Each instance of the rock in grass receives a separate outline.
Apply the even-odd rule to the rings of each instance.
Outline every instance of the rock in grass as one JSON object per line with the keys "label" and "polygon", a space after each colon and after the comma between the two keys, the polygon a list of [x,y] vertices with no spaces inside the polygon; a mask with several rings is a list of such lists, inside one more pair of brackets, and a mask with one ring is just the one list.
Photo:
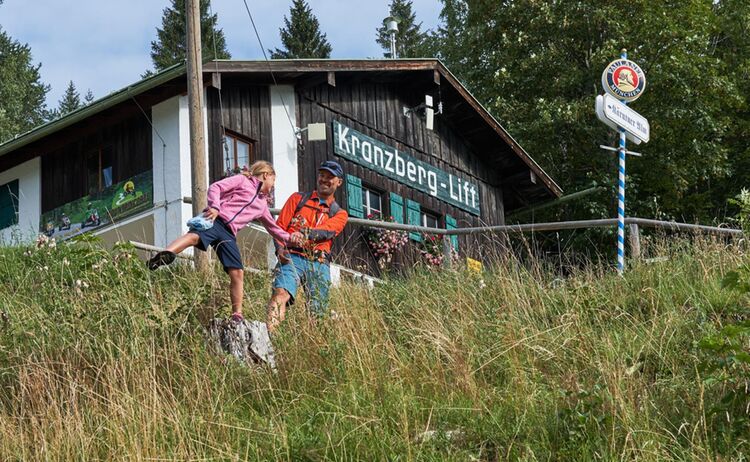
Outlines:
{"label": "rock in grass", "polygon": [[234,320],[218,318],[214,318],[209,324],[207,332],[209,343],[217,354],[228,354],[234,357],[242,364],[249,366],[266,364],[275,370],[276,368],[274,351],[265,322],[243,320],[238,322]]}

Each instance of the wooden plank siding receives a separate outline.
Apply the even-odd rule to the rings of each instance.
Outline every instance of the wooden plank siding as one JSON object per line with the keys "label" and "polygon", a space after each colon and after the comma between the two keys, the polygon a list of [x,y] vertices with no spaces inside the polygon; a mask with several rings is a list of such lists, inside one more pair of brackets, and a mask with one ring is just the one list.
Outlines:
{"label": "wooden plank siding", "polygon": [[142,114],[138,113],[117,123],[106,126],[57,148],[53,148],[49,151],[41,155],[41,204],[43,213],[87,195],[87,154],[99,149],[111,149],[113,157],[113,183],[117,183],[135,175],[152,169],[152,136],[150,123]]}
{"label": "wooden plank siding", "polygon": [[211,182],[221,179],[225,170],[225,163],[222,139],[222,123],[226,129],[241,135],[253,141],[253,152],[254,156],[251,162],[258,160],[272,160],[271,105],[269,87],[265,85],[244,85],[224,79],[221,92],[214,88],[208,88],[206,105],[208,114],[208,151],[209,177]]}
{"label": "wooden plank siding", "polygon": [[[336,88],[325,84],[297,90],[297,106],[300,126],[304,127],[309,123],[325,122],[328,132],[327,141],[309,141],[303,136],[304,153],[299,164],[300,190],[310,190],[316,187],[317,166],[326,159],[334,159],[341,163],[346,173],[360,177],[364,186],[381,191],[385,214],[390,214],[388,193],[393,192],[403,197],[420,203],[423,209],[440,215],[440,225],[444,228],[446,213],[455,218],[459,227],[504,223],[503,197],[499,172],[481,160],[468,146],[457,131],[436,114],[433,131],[427,130],[423,119],[416,115],[407,118],[402,115],[402,108],[418,105],[430,90],[427,86],[421,91],[408,90],[399,84],[370,83],[337,78]],[[479,185],[481,192],[481,216],[477,217],[465,211],[338,156],[334,155],[331,123],[335,120],[452,174],[470,179]],[[376,263],[365,243],[362,233],[362,227],[348,226],[334,244],[336,262],[377,274]],[[461,254],[478,257],[475,239],[471,237],[460,237]],[[336,199],[343,208],[347,208],[346,187],[340,187]]]}

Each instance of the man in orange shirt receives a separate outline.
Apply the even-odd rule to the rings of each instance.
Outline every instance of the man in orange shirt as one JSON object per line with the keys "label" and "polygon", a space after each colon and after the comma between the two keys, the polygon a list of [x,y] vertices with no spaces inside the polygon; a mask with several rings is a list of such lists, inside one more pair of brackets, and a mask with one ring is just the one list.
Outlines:
{"label": "man in orange shirt", "polygon": [[287,303],[294,303],[299,285],[304,287],[310,313],[318,317],[324,316],[328,309],[328,294],[330,283],[331,242],[344,228],[348,219],[348,213],[336,204],[333,193],[342,185],[344,172],[340,164],[334,161],[325,161],[319,166],[316,190],[310,193],[295,193],[285,202],[276,223],[287,232],[302,232],[306,239],[300,247],[284,247],[277,244],[277,256],[279,260],[273,285],[273,293],[268,305],[268,328],[271,333],[285,317]]}

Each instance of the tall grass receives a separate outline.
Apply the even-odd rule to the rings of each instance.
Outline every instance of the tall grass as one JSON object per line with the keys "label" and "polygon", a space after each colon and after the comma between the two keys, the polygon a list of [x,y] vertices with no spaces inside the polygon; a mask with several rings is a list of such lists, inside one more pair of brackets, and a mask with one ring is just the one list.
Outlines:
{"label": "tall grass", "polygon": [[[333,290],[331,304],[339,318],[311,323],[301,306],[293,306],[275,341],[279,364],[278,372],[251,370],[207,352],[201,325],[213,316],[229,314],[227,278],[219,271],[207,278],[178,265],[151,274],[126,246],[109,252],[89,243],[0,250],[0,460],[528,460],[746,460],[748,434],[726,438],[710,410],[722,394],[704,381],[697,342],[748,303],[740,295],[720,288],[721,277],[745,258],[741,251],[707,241],[663,250],[670,260],[652,264],[633,264],[623,279],[605,267],[591,266],[562,279],[538,266],[503,260],[480,276],[463,271],[416,270],[409,278],[393,279],[371,290],[352,284]],[[246,317],[262,319],[270,290],[268,277],[246,276]]]}

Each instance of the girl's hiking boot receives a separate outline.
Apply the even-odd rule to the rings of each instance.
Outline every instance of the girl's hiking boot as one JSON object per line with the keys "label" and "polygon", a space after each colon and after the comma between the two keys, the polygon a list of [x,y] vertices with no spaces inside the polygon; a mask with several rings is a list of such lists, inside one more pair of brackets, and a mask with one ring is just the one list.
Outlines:
{"label": "girl's hiking boot", "polygon": [[157,253],[148,261],[148,268],[153,271],[162,266],[171,264],[175,259],[177,255],[173,252],[164,250]]}

